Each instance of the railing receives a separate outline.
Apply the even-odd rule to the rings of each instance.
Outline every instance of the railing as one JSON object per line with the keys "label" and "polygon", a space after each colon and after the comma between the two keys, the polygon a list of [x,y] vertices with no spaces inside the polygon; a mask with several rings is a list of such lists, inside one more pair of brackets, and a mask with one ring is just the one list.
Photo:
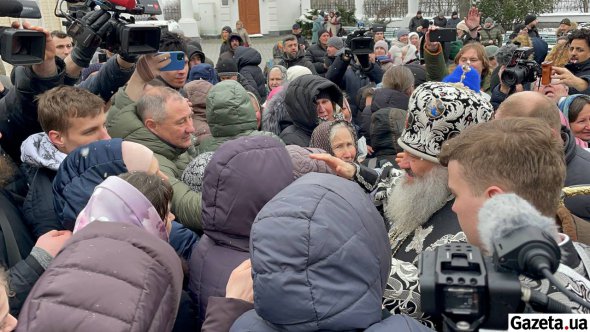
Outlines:
{"label": "railing", "polygon": [[355,0],[311,0],[311,8],[326,12],[326,13],[332,10],[336,11],[339,7],[341,8],[350,9],[354,8],[355,4]]}
{"label": "railing", "polygon": [[386,21],[391,18],[396,18],[405,17],[408,11],[407,0],[365,0],[363,7],[365,15],[376,19],[376,21]]}

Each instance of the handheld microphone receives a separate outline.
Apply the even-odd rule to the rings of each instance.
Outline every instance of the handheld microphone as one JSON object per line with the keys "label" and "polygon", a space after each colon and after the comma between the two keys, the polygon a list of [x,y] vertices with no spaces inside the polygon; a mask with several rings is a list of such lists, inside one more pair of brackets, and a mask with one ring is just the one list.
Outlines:
{"label": "handheld microphone", "polygon": [[529,203],[515,194],[502,194],[493,197],[485,202],[479,213],[478,230],[483,248],[494,256],[494,260],[500,267],[520,273],[534,279],[540,279],[545,278],[542,270],[546,268],[553,273],[557,270],[561,256],[560,250],[555,240],[558,235],[556,221],[542,215]]}
{"label": "handheld microphone", "polygon": [[9,1],[0,1],[0,16],[17,17],[19,17],[23,9],[23,6],[21,2],[11,0]]}

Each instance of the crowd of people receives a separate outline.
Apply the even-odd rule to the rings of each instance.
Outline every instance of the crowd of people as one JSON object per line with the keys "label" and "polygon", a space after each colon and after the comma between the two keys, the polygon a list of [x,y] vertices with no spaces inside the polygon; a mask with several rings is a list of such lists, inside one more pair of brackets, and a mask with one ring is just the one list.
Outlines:
{"label": "crowd of people", "polygon": [[[0,259],[7,273],[0,274],[0,330],[5,331],[406,331],[443,330],[443,321],[422,309],[419,262],[422,254],[451,243],[468,242],[492,256],[488,215],[479,213],[484,205],[515,194],[530,204],[551,227],[541,226],[562,253],[557,279],[589,302],[590,199],[587,195],[564,196],[562,188],[590,185],[590,33],[564,18],[559,30],[560,42],[550,53],[538,34],[534,15],[527,16],[509,41],[503,41],[501,29],[472,7],[464,20],[439,14],[432,25],[418,13],[393,41],[385,39],[386,26],[375,24],[370,31],[374,49],[357,53],[342,39],[339,12],[317,16],[309,42],[298,24],[273,48],[273,59],[264,59],[241,22],[221,28],[220,57],[213,63],[198,43],[175,31],[162,33],[158,54],[115,54],[73,40],[69,35],[24,23],[22,28],[45,34],[45,56],[42,63],[15,67],[0,86],[0,231]],[[554,61],[548,84],[540,78],[511,85],[504,76],[518,47],[533,46],[528,62]],[[521,277],[521,285],[543,293],[579,314],[590,312],[544,280]],[[443,43],[430,40],[431,32],[442,27],[456,29],[457,40]],[[184,52],[184,67],[166,71],[172,52]],[[103,9],[82,17],[88,22],[102,22]],[[89,26],[97,35],[109,30],[96,23]]]}

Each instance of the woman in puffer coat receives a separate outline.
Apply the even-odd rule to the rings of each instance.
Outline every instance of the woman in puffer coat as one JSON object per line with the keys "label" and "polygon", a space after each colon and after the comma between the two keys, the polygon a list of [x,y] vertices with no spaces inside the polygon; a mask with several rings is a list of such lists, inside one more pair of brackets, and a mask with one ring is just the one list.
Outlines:
{"label": "woman in puffer coat", "polygon": [[242,78],[249,82],[251,86],[256,88],[260,104],[265,102],[267,94],[266,83],[266,79],[262,71],[259,66],[262,60],[261,55],[256,49],[242,46],[239,46],[235,51],[234,60],[238,67],[238,71]]}
{"label": "woman in puffer coat", "polygon": [[[343,95],[338,86],[329,80],[319,76],[313,75],[304,75],[290,82],[286,92],[285,103],[288,114],[293,124],[284,129],[280,134],[280,138],[288,145],[293,144],[308,148],[311,137],[313,131],[321,121],[332,121],[337,108],[336,105],[343,106]],[[319,113],[320,107],[317,102],[320,99],[330,99],[332,108],[330,112],[322,119]]]}
{"label": "woman in puffer coat", "polygon": [[288,331],[432,331],[411,318],[403,315],[395,315],[384,318],[382,314],[382,298],[389,275],[391,256],[390,246],[383,220],[369,198],[358,185],[353,182],[328,174],[311,173],[300,178],[275,196],[258,214],[252,228],[250,240],[251,263],[254,297],[254,304],[235,298],[210,297],[204,331],[255,331],[259,332]]}
{"label": "woman in puffer coat", "polygon": [[120,177],[110,177],[99,185],[76,221],[76,232],[65,248],[59,253],[32,290],[21,312],[17,331],[98,331],[122,332],[127,331],[171,331],[176,319],[182,288],[183,275],[180,260],[175,252],[167,242],[168,235],[164,222],[156,209],[140,191]]}
{"label": "woman in puffer coat", "polygon": [[203,181],[203,236],[191,254],[189,292],[198,308],[201,322],[204,320],[209,296],[225,296],[225,287],[232,270],[249,257],[249,242],[251,225],[260,209],[280,191],[293,181],[293,166],[286,148],[275,138],[259,136],[257,137],[242,137],[224,144],[216,151],[206,168]]}

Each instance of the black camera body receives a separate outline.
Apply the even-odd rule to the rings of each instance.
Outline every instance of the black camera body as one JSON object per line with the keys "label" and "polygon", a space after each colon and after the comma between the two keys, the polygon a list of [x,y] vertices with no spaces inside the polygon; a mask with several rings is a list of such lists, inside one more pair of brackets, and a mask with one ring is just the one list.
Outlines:
{"label": "black camera body", "polygon": [[[14,65],[31,65],[43,62],[45,54],[45,44],[46,42],[45,35],[41,32],[29,30],[19,30],[0,26],[0,53],[2,60]],[[26,18],[41,19],[40,9],[34,0],[8,0],[0,2],[0,17],[7,17]]]}
{"label": "black camera body", "polygon": [[[156,53],[159,49],[159,45],[161,33],[161,29],[155,26],[141,25],[135,25],[133,17],[127,18],[121,16],[122,12],[135,15],[145,13],[145,8],[140,6],[130,9],[116,5],[108,1],[100,2],[96,2],[92,0],[86,0],[83,6],[78,5],[70,8],[76,8],[73,12],[62,15],[70,22],[67,32],[76,42],[84,47],[89,47],[94,46],[109,50],[114,53],[133,54],[143,54]],[[99,36],[88,26],[84,22],[82,18],[90,12],[97,4],[101,9],[111,12],[111,17],[109,23],[111,27],[105,36]],[[68,2],[75,2],[75,0],[68,0]]]}
{"label": "black camera body", "polygon": [[542,68],[535,60],[528,60],[534,51],[532,47],[523,47],[515,50],[515,51],[509,63],[501,76],[502,82],[508,86],[513,87],[519,84],[525,84],[535,82],[542,73]]}
{"label": "black camera body", "polygon": [[508,314],[522,311],[523,305],[521,298],[521,285],[517,273],[497,269],[489,257],[483,257],[478,248],[466,243],[454,243],[441,246],[433,251],[423,252],[420,262],[420,282],[422,311],[434,317],[442,317],[446,328],[452,330],[474,331],[481,328],[506,330],[508,326]]}
{"label": "black camera body", "polygon": [[353,32],[347,36],[345,43],[347,47],[351,50],[352,54],[357,55],[366,55],[374,52],[374,42],[373,38],[367,35],[369,31],[365,29],[358,29]]}

